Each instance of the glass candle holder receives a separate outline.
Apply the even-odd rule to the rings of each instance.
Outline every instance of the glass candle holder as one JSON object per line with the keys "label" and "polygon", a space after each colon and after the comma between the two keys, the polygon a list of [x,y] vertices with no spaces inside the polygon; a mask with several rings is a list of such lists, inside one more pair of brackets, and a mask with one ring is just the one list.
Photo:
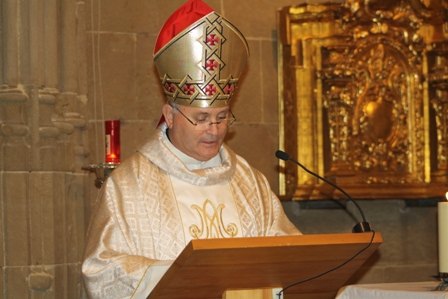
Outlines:
{"label": "glass candle holder", "polygon": [[105,123],[105,162],[109,163],[120,164],[120,120],[106,120]]}

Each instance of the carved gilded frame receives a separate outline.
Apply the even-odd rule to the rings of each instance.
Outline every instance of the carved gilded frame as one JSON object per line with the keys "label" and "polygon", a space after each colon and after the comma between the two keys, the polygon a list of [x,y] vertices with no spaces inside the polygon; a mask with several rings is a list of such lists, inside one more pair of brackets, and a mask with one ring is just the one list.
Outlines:
{"label": "carved gilded frame", "polygon": [[[425,198],[442,196],[448,189],[448,29],[448,0],[430,1],[370,1],[352,0],[339,4],[307,4],[286,7],[278,11],[279,38],[278,42],[280,126],[280,147],[308,168],[338,184],[356,198]],[[280,195],[287,198],[300,199],[318,199],[338,196],[332,188],[301,170],[295,164],[281,162]]]}

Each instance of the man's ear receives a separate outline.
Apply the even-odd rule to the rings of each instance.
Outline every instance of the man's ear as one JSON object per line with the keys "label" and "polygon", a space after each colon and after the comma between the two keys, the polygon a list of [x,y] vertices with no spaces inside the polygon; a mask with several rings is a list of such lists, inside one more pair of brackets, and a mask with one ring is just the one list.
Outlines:
{"label": "man's ear", "polygon": [[162,113],[166,123],[168,127],[168,128],[172,128],[173,124],[173,120],[174,114],[173,107],[168,104],[164,104],[162,108]]}

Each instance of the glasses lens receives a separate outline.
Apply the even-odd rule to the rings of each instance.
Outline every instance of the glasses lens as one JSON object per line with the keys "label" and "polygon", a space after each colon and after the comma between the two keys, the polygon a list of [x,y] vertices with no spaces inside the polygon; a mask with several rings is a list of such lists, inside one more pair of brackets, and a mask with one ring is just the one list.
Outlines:
{"label": "glasses lens", "polygon": [[233,113],[230,110],[224,118],[220,117],[216,118],[215,122],[210,120],[209,119],[193,120],[185,114],[178,108],[174,107],[185,119],[193,125],[196,130],[207,130],[210,126],[215,125],[219,127],[228,127],[232,125],[235,121],[236,119]]}
{"label": "glasses lens", "polygon": [[196,124],[196,129],[201,130],[206,130],[210,128],[211,126],[215,125],[220,128],[223,128],[228,127],[234,123],[235,118],[230,115],[229,117],[218,119],[220,120],[213,121],[207,120],[201,121],[197,121]]}

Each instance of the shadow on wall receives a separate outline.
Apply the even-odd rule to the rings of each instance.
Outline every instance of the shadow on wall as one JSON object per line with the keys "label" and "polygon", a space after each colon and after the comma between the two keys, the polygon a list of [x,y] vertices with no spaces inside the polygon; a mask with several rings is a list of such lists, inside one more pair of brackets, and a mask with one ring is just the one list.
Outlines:
{"label": "shadow on wall", "polygon": [[[372,228],[382,234],[384,241],[378,250],[349,282],[356,283],[409,282],[433,280],[438,273],[437,224],[437,200],[430,199],[414,200],[405,200],[359,200],[358,202]],[[295,225],[305,234],[333,233],[349,233],[355,223],[352,218],[352,214],[360,218],[357,210],[351,203],[347,204],[347,211],[331,201],[284,201],[283,205],[288,216]]]}

